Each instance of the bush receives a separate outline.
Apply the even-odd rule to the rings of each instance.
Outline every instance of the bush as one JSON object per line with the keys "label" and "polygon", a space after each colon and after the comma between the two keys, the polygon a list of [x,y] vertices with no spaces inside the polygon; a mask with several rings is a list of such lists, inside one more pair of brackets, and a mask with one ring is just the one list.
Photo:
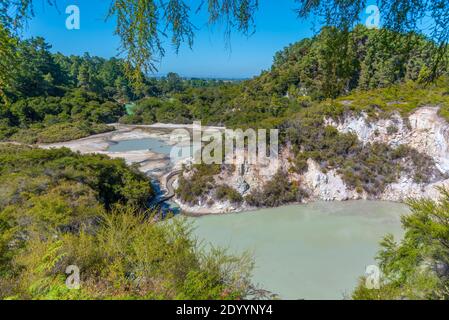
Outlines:
{"label": "bush", "polygon": [[[239,256],[230,255],[220,249],[205,250],[191,234],[192,226],[183,217],[161,219],[156,212],[147,211],[146,205],[152,193],[148,180],[141,174],[125,165],[124,160],[112,160],[102,155],[81,155],[64,148],[47,150],[23,146],[5,144],[0,146],[0,230],[0,299],[241,299],[254,297],[255,288],[251,283],[252,258],[246,254]],[[66,266],[75,265],[80,269],[81,285],[78,290],[69,290],[66,285]]]}
{"label": "bush", "polygon": [[193,205],[198,204],[200,200],[204,199],[208,195],[209,195],[216,186],[215,181],[213,176],[220,172],[220,165],[211,165],[199,164],[201,165],[196,165],[192,168],[193,172],[189,178],[190,179],[185,179],[182,173],[179,178],[178,187],[175,194],[180,198],[180,200],[186,203]]}
{"label": "bush", "polygon": [[57,124],[47,126],[37,125],[32,126],[26,129],[20,129],[14,134],[8,138],[8,140],[30,144],[41,143],[51,143],[67,141],[83,138],[92,135],[112,131],[115,129],[104,124],[86,123],[77,124],[79,123],[59,123]]}
{"label": "bush", "polygon": [[66,181],[79,183],[88,187],[95,193],[98,201],[107,209],[117,203],[127,202],[140,208],[145,208],[149,199],[153,196],[153,191],[147,178],[135,169],[127,167],[123,159],[111,159],[103,155],[81,155],[64,148],[47,150],[23,146],[11,145],[0,145],[0,181],[6,182],[2,187],[3,192],[10,195],[11,199],[19,202],[26,198],[23,193],[23,189],[32,193],[44,193]]}
{"label": "bush", "polygon": [[405,235],[398,243],[392,235],[385,236],[381,243],[381,249],[376,258],[381,271],[380,288],[373,290],[366,289],[364,278],[362,278],[352,295],[353,299],[363,300],[384,299],[390,300],[397,299],[421,299],[425,300],[432,299],[449,299],[449,245],[449,230],[447,222],[449,207],[449,192],[441,188],[441,199],[437,202],[426,199],[416,200],[410,200],[408,204],[412,213],[401,218]]}
{"label": "bush", "polygon": [[[0,279],[5,280],[0,291],[1,298],[30,299],[241,299],[249,296],[254,289],[249,279],[253,265],[252,260],[248,255],[231,256],[222,250],[205,251],[198,247],[197,243],[191,235],[191,226],[182,217],[158,222],[148,219],[142,214],[129,207],[120,206],[108,213],[96,212],[99,224],[89,229],[84,228],[74,232],[42,232],[30,235],[22,248],[9,257],[10,261],[8,272],[16,282],[8,282],[8,276],[0,273]],[[81,270],[80,277],[81,285],[78,290],[70,290],[65,286],[66,268],[70,265],[75,265]],[[48,208],[52,210],[54,203],[49,203]]]}
{"label": "bush", "polygon": [[106,125],[106,123],[116,122],[126,112],[123,106],[112,101],[108,101],[96,94],[79,89],[68,90],[64,97],[41,97],[23,98],[13,103],[7,111],[0,111],[0,140],[15,141],[29,144],[40,143],[49,143],[72,140],[82,138],[90,135],[110,131],[114,129]]}
{"label": "bush", "polygon": [[243,198],[239,192],[233,188],[227,185],[219,185],[215,190],[215,195],[217,199],[221,201],[226,200],[230,201],[232,203],[241,203],[243,200]]}
{"label": "bush", "polygon": [[245,199],[249,205],[259,207],[265,206],[266,207],[274,207],[293,202],[298,202],[307,197],[307,192],[294,183],[290,182],[287,173],[281,170],[279,170],[270,181],[267,182],[261,189],[252,191]]}

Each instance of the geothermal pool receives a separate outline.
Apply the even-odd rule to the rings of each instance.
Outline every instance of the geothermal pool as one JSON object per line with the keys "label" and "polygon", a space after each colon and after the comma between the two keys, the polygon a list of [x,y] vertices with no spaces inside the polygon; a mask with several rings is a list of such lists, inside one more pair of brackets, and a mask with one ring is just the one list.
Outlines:
{"label": "geothermal pool", "polygon": [[[390,233],[401,238],[400,216],[408,213],[407,207],[403,204],[375,201],[349,201],[347,202],[320,202],[303,205],[295,205],[236,214],[211,215],[191,219],[195,228],[195,234],[205,246],[210,245],[227,247],[233,253],[241,253],[248,250],[253,254],[256,265],[253,278],[254,282],[285,299],[341,299],[350,294],[357,283],[357,279],[365,273],[366,266],[376,263],[374,258],[379,248],[378,243],[385,234]],[[171,147],[161,140],[149,138],[145,139],[121,141],[111,146],[108,150],[122,152],[138,150],[150,150],[157,153],[169,154]]]}
{"label": "geothermal pool", "polygon": [[408,208],[403,204],[375,201],[349,201],[347,202],[320,202],[304,205],[296,205],[244,213],[207,216],[194,218],[195,234],[206,245],[227,247],[232,253],[240,253],[249,250],[254,256],[256,265],[253,278],[254,282],[260,284],[263,288],[278,294],[282,299],[341,299],[349,295],[357,283],[358,278],[364,274],[367,266],[375,263],[374,258],[379,248],[378,243],[385,234],[390,233],[401,238],[400,215],[408,213]]}

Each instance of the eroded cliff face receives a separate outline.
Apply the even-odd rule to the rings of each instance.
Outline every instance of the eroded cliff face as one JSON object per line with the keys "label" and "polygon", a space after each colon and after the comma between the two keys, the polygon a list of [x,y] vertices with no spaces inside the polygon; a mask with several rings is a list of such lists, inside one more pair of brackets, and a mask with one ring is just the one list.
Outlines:
{"label": "eroded cliff face", "polygon": [[449,125],[445,120],[438,116],[438,107],[428,107],[420,107],[405,120],[397,113],[392,115],[389,119],[383,119],[376,121],[369,121],[367,115],[362,113],[360,116],[354,116],[346,117],[341,123],[331,119],[326,119],[326,123],[335,127],[341,132],[347,133],[350,132],[355,133],[363,143],[380,142],[395,146],[405,144],[433,158],[437,167],[442,173],[449,173]]}
{"label": "eroded cliff face", "polygon": [[[346,133],[355,133],[363,143],[382,142],[395,147],[401,145],[406,145],[420,152],[429,156],[433,159],[438,170],[444,175],[449,175],[449,125],[445,120],[438,116],[438,107],[425,106],[418,109],[407,118],[406,120],[397,113],[386,119],[381,119],[377,121],[370,121],[367,115],[362,113],[360,116],[354,116],[346,117],[341,123],[331,119],[326,119],[326,123],[335,127],[341,132]],[[382,200],[397,201],[403,201],[410,197],[415,198],[427,197],[435,200],[439,198],[439,194],[438,187],[449,187],[449,179],[443,179],[426,184],[421,184],[415,183],[411,177],[403,176],[397,182],[390,184],[379,198]]]}
{"label": "eroded cliff face", "polygon": [[[449,188],[449,124],[438,115],[438,107],[423,107],[418,109],[406,119],[395,113],[390,118],[373,121],[365,114],[348,116],[340,121],[325,118],[325,124],[333,126],[343,133],[354,133],[364,143],[380,142],[396,147],[400,145],[406,145],[420,152],[429,156],[434,160],[436,168],[441,172],[441,176],[426,184],[416,183],[412,177],[405,175],[401,176],[397,182],[388,185],[382,194],[375,196],[369,195],[365,192],[358,192],[352,188],[348,187],[336,169],[323,172],[319,164],[309,158],[307,162],[307,171],[301,174],[293,173],[290,169],[293,156],[290,148],[285,148],[281,151],[279,166],[285,170],[289,171],[289,180],[295,181],[307,191],[308,197],[303,201],[338,201],[362,199],[372,199],[402,202],[410,197],[415,198],[427,197],[435,200],[439,198],[438,186]],[[244,196],[268,182],[276,172],[276,168],[270,163],[263,165],[247,165],[234,171],[224,171],[214,178],[217,183],[225,183],[237,190]],[[184,210],[192,212],[209,213],[236,212],[253,209],[246,204],[238,205],[227,202],[212,201],[214,196],[210,194],[210,198],[204,200],[194,207],[178,202]]]}
{"label": "eroded cliff face", "polygon": [[354,190],[348,188],[344,181],[335,169],[324,173],[321,170],[319,164],[309,158],[307,162],[308,166],[308,170],[303,174],[298,176],[298,180],[302,182],[302,185],[306,187],[306,189],[309,193],[309,200],[340,201],[360,199],[366,199],[367,197],[365,193],[358,193]]}

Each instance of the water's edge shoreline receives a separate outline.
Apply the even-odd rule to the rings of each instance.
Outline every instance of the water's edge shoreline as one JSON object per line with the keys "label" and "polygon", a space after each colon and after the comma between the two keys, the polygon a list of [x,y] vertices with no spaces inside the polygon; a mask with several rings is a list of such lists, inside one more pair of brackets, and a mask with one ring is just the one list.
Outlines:
{"label": "water's edge shoreline", "polygon": [[[160,193],[156,198],[163,198],[164,194],[168,193],[170,188],[167,185],[167,179],[171,174],[180,169],[180,163],[172,164],[167,157],[161,154],[145,150],[118,152],[107,151],[111,146],[117,144],[122,141],[137,140],[150,138],[160,140],[169,145],[174,143],[170,139],[169,133],[174,129],[183,128],[189,129],[189,126],[183,125],[166,124],[150,125],[132,125],[110,124],[116,130],[108,132],[70,141],[48,144],[39,144],[38,147],[47,149],[54,148],[66,147],[74,151],[84,154],[95,153],[104,154],[112,158],[122,158],[129,164],[139,164],[139,170],[145,174],[150,180],[156,180],[160,187]],[[191,208],[174,197],[172,201],[179,206],[183,215],[190,217],[200,217],[214,215],[232,214],[259,211],[266,209],[270,209],[270,207],[259,207],[241,206],[236,208],[232,207],[228,210],[224,212],[215,212],[204,207],[199,210],[195,208]],[[336,199],[326,201],[322,199],[311,199],[304,202],[292,202],[278,207],[297,205],[304,205],[310,203],[321,201],[325,202],[355,200],[372,200],[397,203],[403,203],[403,201],[395,201],[380,199]],[[214,127],[220,130],[222,127]],[[154,170],[155,168],[160,170],[161,171]]]}

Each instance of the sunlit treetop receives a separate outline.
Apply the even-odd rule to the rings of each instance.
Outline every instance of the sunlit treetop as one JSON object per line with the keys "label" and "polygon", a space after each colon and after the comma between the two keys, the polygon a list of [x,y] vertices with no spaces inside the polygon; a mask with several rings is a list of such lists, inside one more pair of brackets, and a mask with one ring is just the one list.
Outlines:
{"label": "sunlit treetop", "polygon": [[[145,73],[157,71],[154,63],[166,54],[161,40],[169,36],[176,52],[182,43],[186,43],[191,48],[193,44],[195,27],[191,21],[191,16],[201,10],[206,9],[209,15],[209,23],[214,24],[221,21],[225,26],[225,35],[228,40],[233,30],[249,35],[254,29],[253,18],[254,14],[258,7],[258,0],[203,0],[198,7],[192,8],[188,1],[178,0],[111,0],[108,18],[115,17],[117,22],[115,33],[121,38],[121,45],[120,50],[127,58],[131,78],[138,84]],[[34,15],[32,0],[5,0],[0,3],[0,22],[9,29],[16,31],[21,29],[26,21]],[[47,4],[57,8],[57,0],[45,0]]]}
{"label": "sunlit treetop", "polygon": [[[229,40],[232,31],[249,35],[255,31],[254,16],[258,9],[258,0],[202,0],[199,6],[193,6],[189,1],[179,0],[111,0],[108,16],[116,18],[117,23],[115,32],[121,39],[120,51],[126,55],[131,77],[138,83],[145,73],[157,71],[154,63],[164,56],[165,51],[161,40],[169,36],[176,52],[182,43],[193,46],[195,29],[191,17],[201,10],[207,10],[210,24],[220,22],[225,25],[225,39]],[[438,44],[435,54],[435,66],[440,65],[443,59],[447,59],[447,48],[449,40],[449,31],[446,27],[449,23],[449,0],[377,0],[381,16],[381,27],[402,33],[415,33],[426,34]],[[367,0],[292,0],[297,6],[298,18],[305,18],[312,15],[320,19],[321,25],[330,25],[344,31],[349,30],[360,22],[361,14],[369,4]],[[0,21],[8,30],[17,30],[22,28],[27,19],[33,16],[33,0],[3,0],[0,4]],[[44,0],[48,5],[57,7],[57,0]]]}
{"label": "sunlit treetop", "polygon": [[[448,62],[449,31],[447,27],[449,24],[449,1],[445,0],[377,0],[376,4],[379,9],[380,17],[380,24],[384,30],[394,31],[401,34],[424,34],[437,44],[434,54],[433,72],[436,76],[439,67]],[[299,17],[303,18],[313,15],[322,19],[321,23],[329,26],[333,26],[344,31],[350,29],[360,22],[361,15],[368,6],[368,1],[364,0],[295,0],[301,5],[297,12]]]}

